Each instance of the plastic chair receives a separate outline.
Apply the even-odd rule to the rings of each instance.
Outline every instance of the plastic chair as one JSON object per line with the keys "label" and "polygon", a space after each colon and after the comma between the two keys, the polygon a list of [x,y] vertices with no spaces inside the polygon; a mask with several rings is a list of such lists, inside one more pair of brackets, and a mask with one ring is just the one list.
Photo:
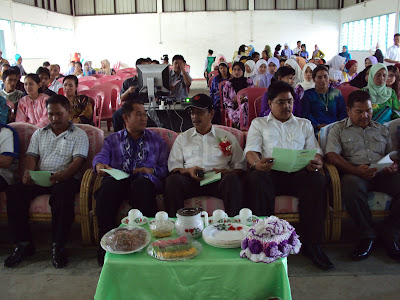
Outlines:
{"label": "plastic chair", "polygon": [[93,115],[93,123],[94,123],[96,127],[101,128],[101,114],[105,96],[103,91],[101,90],[87,89],[89,90],[85,90],[78,92],[78,95],[85,95],[89,97],[94,100]]}
{"label": "plastic chair", "polygon": [[107,76],[108,75],[102,74],[95,74],[91,76],[98,78],[97,79]]}
{"label": "plastic chair", "polygon": [[256,115],[257,118],[260,115],[262,103],[262,96],[261,96],[257,98],[254,103],[254,107]]}
{"label": "plastic chair", "polygon": [[6,104],[9,108],[9,122],[14,122],[15,120],[15,107],[14,103],[9,100],[6,100]]}
{"label": "plastic chair", "polygon": [[95,86],[98,85],[100,85],[100,82],[97,80],[92,80],[90,81],[84,81],[82,84],[89,87],[89,89],[90,89]]}
{"label": "plastic chair", "polygon": [[112,81],[108,81],[108,82],[104,84],[108,84],[108,83],[117,85],[120,89],[121,91],[124,80],[110,80]]}
{"label": "plastic chair", "polygon": [[214,77],[218,75],[218,71],[211,71],[208,75],[208,87],[211,87],[212,82],[214,78]]}
{"label": "plastic chair", "polygon": [[256,99],[261,96],[268,90],[267,88],[259,87],[249,87],[251,88],[247,88],[240,90],[237,94],[237,99],[239,107],[241,106],[240,99],[241,95],[246,95],[248,99],[248,123],[246,126],[244,123],[244,115],[242,110],[240,110],[240,129],[243,130],[248,130],[253,119],[258,116],[256,113],[254,104]]}
{"label": "plastic chair", "polygon": [[100,122],[104,120],[108,121],[107,122],[107,128],[109,132],[111,127],[112,121],[112,116],[115,110],[121,106],[120,97],[120,89],[117,85],[108,83],[92,87],[92,90],[98,90],[103,91],[104,95],[104,99],[103,104],[101,110],[100,118]]}
{"label": "plastic chair", "polygon": [[117,75],[108,75],[98,79],[98,82],[101,84],[103,84],[113,80],[121,80],[121,77]]}
{"label": "plastic chair", "polygon": [[359,89],[357,87],[349,86],[345,86],[341,85],[337,87],[341,92],[344,98],[346,104],[347,104],[347,100],[350,93]]}
{"label": "plastic chair", "polygon": [[93,80],[97,80],[97,78],[93,76],[85,76],[78,78],[78,82],[89,81]]}
{"label": "plastic chair", "polygon": [[89,87],[88,86],[83,84],[79,84],[77,88],[77,92],[79,93],[80,91],[89,90]]}

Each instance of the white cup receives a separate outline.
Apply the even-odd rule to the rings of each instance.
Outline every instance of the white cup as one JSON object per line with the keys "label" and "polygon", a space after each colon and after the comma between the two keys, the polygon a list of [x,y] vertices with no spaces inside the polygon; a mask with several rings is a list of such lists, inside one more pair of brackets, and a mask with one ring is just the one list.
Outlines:
{"label": "white cup", "polygon": [[161,104],[159,105],[159,109],[163,110],[164,108],[165,110],[165,101],[161,101]]}
{"label": "white cup", "polygon": [[247,208],[244,208],[240,210],[239,214],[240,222],[243,223],[248,223],[252,221],[248,219],[252,217],[252,212],[251,210]]}
{"label": "white cup", "polygon": [[128,218],[130,226],[131,224],[135,224],[136,223],[135,220],[139,218],[143,218],[143,215],[141,211],[137,209],[131,209],[128,213]]}
{"label": "white cup", "polygon": [[164,211],[160,211],[156,213],[155,218],[158,221],[168,220],[168,213]]}
{"label": "white cup", "polygon": [[224,219],[228,217],[228,216],[223,210],[219,209],[215,210],[214,209],[213,216],[213,224],[222,223],[224,223]]}

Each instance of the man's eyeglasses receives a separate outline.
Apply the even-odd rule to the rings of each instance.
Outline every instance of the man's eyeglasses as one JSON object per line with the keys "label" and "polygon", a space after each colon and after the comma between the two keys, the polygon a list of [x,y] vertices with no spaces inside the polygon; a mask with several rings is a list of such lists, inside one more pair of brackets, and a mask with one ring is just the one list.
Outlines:
{"label": "man's eyeglasses", "polygon": [[278,100],[274,101],[274,103],[280,106],[289,105],[293,105],[294,101],[293,99],[288,99],[290,100]]}

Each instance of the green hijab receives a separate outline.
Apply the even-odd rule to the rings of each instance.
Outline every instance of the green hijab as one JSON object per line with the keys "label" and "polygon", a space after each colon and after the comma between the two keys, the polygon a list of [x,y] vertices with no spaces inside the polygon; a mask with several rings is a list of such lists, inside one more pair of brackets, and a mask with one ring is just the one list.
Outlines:
{"label": "green hijab", "polygon": [[384,69],[385,69],[387,75],[388,73],[387,67],[383,64],[381,63],[377,63],[372,66],[369,73],[367,88],[370,95],[371,100],[373,104],[382,104],[389,100],[392,94],[392,90],[390,87],[386,87],[386,83],[380,86],[376,85],[373,80],[375,75],[379,70]]}

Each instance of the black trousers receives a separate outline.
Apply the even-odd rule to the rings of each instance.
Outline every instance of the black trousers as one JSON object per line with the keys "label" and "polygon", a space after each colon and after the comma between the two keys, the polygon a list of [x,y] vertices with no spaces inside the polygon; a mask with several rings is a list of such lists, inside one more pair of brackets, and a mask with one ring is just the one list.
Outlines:
{"label": "black trousers", "polygon": [[70,229],[74,219],[74,201],[76,193],[78,193],[80,188],[80,181],[76,179],[72,178],[66,181],[58,183],[51,187],[42,187],[35,185],[25,185],[21,183],[9,186],[7,190],[7,209],[9,229],[13,240],[16,243],[32,240],[28,219],[30,202],[38,196],[45,194],[50,194],[49,203],[51,207],[52,217],[52,239],[53,243],[65,244],[67,242]]}
{"label": "black trousers", "polygon": [[368,201],[368,192],[373,191],[382,192],[390,195],[393,197],[389,215],[385,220],[382,233],[382,237],[387,240],[394,240],[398,239],[400,231],[400,174],[388,175],[380,172],[372,180],[368,181],[354,175],[344,174],[341,178],[342,195],[347,211],[349,212],[360,231],[360,239],[375,239],[377,235]]}
{"label": "black trousers", "polygon": [[242,205],[243,193],[243,184],[240,176],[235,174],[229,174],[223,175],[221,180],[201,187],[200,184],[188,176],[179,174],[172,174],[167,177],[164,194],[166,202],[166,205],[169,209],[169,214],[175,216],[177,210],[184,207],[184,200],[193,197],[203,195],[216,197],[223,200],[225,209],[228,215],[233,216],[237,215]]}
{"label": "black trousers", "polygon": [[287,195],[299,197],[300,229],[300,238],[303,243],[314,244],[320,243],[323,239],[324,233],[324,224],[325,204],[326,198],[325,193],[326,181],[324,176],[318,172],[309,172],[304,169],[301,171],[290,173],[276,171],[264,172],[256,170],[249,172],[247,183],[247,198],[245,199],[255,215],[274,215],[275,197],[279,195]]}
{"label": "black trousers", "polygon": [[102,182],[101,187],[95,192],[96,206],[96,213],[98,217],[99,235],[100,238],[110,230],[118,226],[116,223],[116,219],[120,206],[124,200],[128,199],[131,206],[137,208],[147,217],[153,217],[157,211],[156,198],[156,190],[154,184],[150,179],[144,177],[134,178],[136,179],[130,178],[118,181],[111,177],[105,177]]}

